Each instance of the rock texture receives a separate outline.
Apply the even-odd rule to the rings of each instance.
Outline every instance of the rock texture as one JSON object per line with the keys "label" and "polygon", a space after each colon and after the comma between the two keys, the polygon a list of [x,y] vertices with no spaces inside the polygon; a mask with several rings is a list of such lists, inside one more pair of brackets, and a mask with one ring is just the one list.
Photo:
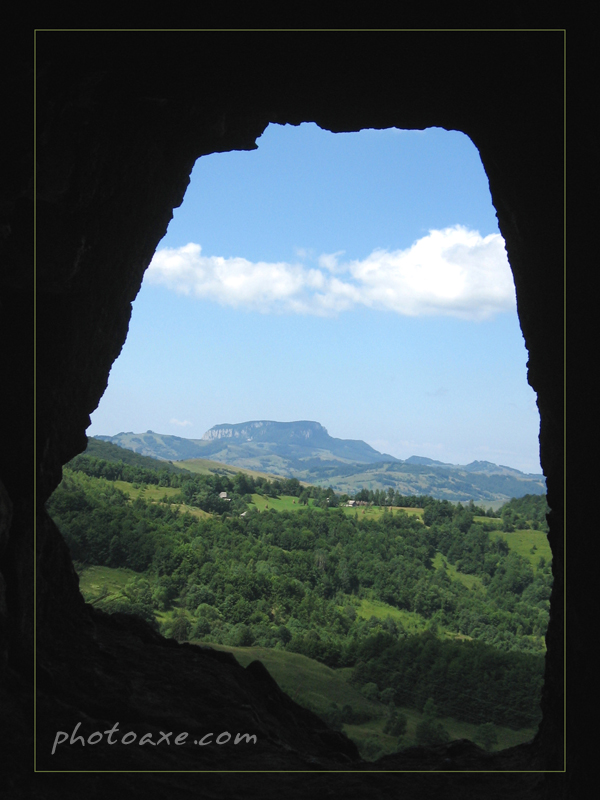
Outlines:
{"label": "rock texture", "polygon": [[[34,610],[32,462],[32,369],[22,350],[31,338],[31,217],[33,202],[30,135],[18,116],[7,134],[13,140],[3,153],[0,205],[3,405],[0,460],[0,701],[2,708],[3,789],[7,797],[229,797],[312,796],[427,797],[561,797],[567,794],[563,763],[563,39],[561,31],[522,32],[271,33],[37,32],[37,242],[37,457],[36,620]],[[421,128],[436,126],[464,131],[479,149],[515,278],[519,317],[529,356],[528,380],[539,397],[541,464],[547,481],[554,574],[541,728],[533,743],[490,757],[465,741],[432,752],[420,749],[378,762],[379,775],[358,759],[353,746],[285,697],[258,665],[245,669],[212,653],[162,640],[144,626],[100,614],[83,603],[66,546],[44,511],[44,502],[61,479],[61,466],[86,447],[85,430],[107,384],[109,371],[125,340],[133,302],[150,259],[184,193],[195,159],[209,153],[250,149],[269,122],[299,124],[307,120],[334,132],[386,127]],[[79,721],[86,734],[117,723],[132,731],[229,731],[261,734],[255,750],[181,747],[69,746],[49,755],[56,730],[72,731]],[[101,775],[32,773],[32,679],[34,621],[37,628],[37,769],[125,770]],[[17,64],[6,73],[6,98],[30,97],[30,70]],[[257,776],[228,770],[290,771]],[[522,8],[515,6],[514,26],[523,28]],[[137,774],[139,769],[175,771]],[[187,774],[198,767],[214,772]]]}
{"label": "rock texture", "polygon": [[267,420],[261,420],[231,425],[219,423],[203,434],[202,439],[210,441],[222,438],[234,438],[250,441],[257,439],[263,439],[267,441],[276,441],[284,437],[286,441],[295,439],[304,440],[315,438],[320,439],[328,437],[328,430],[318,422],[308,421],[300,421],[288,423],[284,423]]}

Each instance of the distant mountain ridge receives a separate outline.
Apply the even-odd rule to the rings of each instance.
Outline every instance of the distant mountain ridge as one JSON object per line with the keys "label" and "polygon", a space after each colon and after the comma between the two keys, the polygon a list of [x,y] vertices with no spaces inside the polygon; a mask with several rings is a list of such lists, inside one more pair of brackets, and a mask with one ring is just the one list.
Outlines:
{"label": "distant mountain ridge", "polygon": [[208,459],[230,466],[299,479],[317,485],[332,486],[336,491],[353,493],[363,488],[376,489],[392,486],[405,494],[429,494],[440,499],[492,501],[504,500],[529,494],[542,494],[546,492],[544,475],[526,474],[519,470],[485,461],[474,461],[467,465],[455,465],[420,456],[412,456],[405,461],[379,452],[363,441],[339,439],[330,436],[326,428],[316,421],[277,422],[268,420],[256,420],[243,423],[215,425],[199,439],[190,439],[147,431],[143,433],[120,433],[115,436],[98,436],[94,438],[156,459],[178,462],[195,459]]}
{"label": "distant mountain ridge", "polygon": [[327,461],[336,460],[346,463],[368,464],[383,461],[398,461],[393,456],[380,453],[362,440],[338,439],[330,436],[326,428],[316,421],[279,422],[267,420],[258,420],[235,424],[217,424],[206,432],[201,439],[189,439],[168,435],[158,434],[150,430],[143,434],[121,433],[114,436],[98,436],[94,438],[113,443],[144,455],[175,461],[193,458],[209,458],[234,465],[247,466],[239,461],[251,459],[263,459],[268,454],[292,461],[319,458]]}
{"label": "distant mountain ridge", "polygon": [[325,427],[319,423],[311,421],[299,421],[286,423],[267,420],[260,420],[236,424],[223,424],[215,425],[202,436],[202,441],[214,441],[220,439],[234,439],[242,441],[264,441],[272,443],[289,443],[305,444],[309,442],[313,446],[325,446],[331,439]]}
{"label": "distant mountain ridge", "polygon": [[274,436],[304,440],[312,439],[314,441],[320,439],[330,439],[327,429],[318,422],[308,421],[302,421],[285,423],[266,420],[261,420],[235,424],[220,424],[214,426],[202,436],[202,440],[210,441],[221,438],[236,438],[248,440],[260,439],[272,441]]}

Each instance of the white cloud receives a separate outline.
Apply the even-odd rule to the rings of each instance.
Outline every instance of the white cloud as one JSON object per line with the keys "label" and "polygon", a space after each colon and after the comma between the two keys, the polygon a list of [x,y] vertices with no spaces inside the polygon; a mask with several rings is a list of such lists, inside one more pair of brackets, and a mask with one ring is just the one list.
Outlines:
{"label": "white cloud", "polygon": [[321,268],[327,270],[332,273],[344,272],[344,265],[340,266],[338,263],[338,257],[343,255],[344,251],[339,251],[332,254],[322,254],[318,259],[318,263]]}
{"label": "white cloud", "polygon": [[364,260],[339,262],[342,252],[320,255],[317,268],[308,268],[304,264],[252,262],[240,257],[226,258],[202,255],[200,245],[192,243],[178,249],[163,249],[156,253],[146,273],[147,282],[163,285],[172,290],[227,305],[266,312],[311,314],[330,316],[360,306],[391,311],[407,316],[446,315],[475,320],[487,319],[496,313],[515,310],[515,289],[502,238],[499,233],[481,237],[479,233],[458,225],[444,230],[432,230],[406,250],[375,250]]}
{"label": "white cloud", "polygon": [[181,421],[177,419],[173,418],[170,420],[170,424],[172,424],[184,427],[193,425],[192,421],[187,420]]}

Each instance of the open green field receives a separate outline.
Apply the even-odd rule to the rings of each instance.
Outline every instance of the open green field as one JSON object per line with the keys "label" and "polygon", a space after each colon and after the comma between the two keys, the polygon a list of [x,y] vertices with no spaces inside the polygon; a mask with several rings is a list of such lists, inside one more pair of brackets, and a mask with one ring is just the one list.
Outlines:
{"label": "open green field", "polygon": [[[423,632],[428,629],[430,624],[427,619],[417,613],[397,608],[382,602],[363,598],[360,602],[360,605],[356,606],[356,614],[363,619],[369,619],[372,617],[383,620],[390,616],[395,622],[400,623],[408,635],[418,634]],[[471,637],[447,629],[439,625],[437,627],[438,635],[454,639],[471,639]]]}
{"label": "open green field", "polygon": [[120,596],[123,588],[132,579],[139,577],[139,573],[125,568],[113,568],[93,565],[87,566],[77,563],[75,565],[79,580],[80,591],[86,601],[93,603],[100,595],[103,586],[108,589],[108,596]]}
{"label": "open green field", "polygon": [[158,502],[162,501],[164,497],[171,498],[181,493],[180,488],[163,487],[152,484],[135,484],[118,480],[112,482],[115,487],[128,495],[133,500],[137,499],[140,495],[144,499],[150,502]]}
{"label": "open green field", "polygon": [[261,477],[272,481],[281,480],[281,476],[240,467],[234,467],[218,462],[206,459],[187,459],[189,460],[171,462],[175,467],[199,474],[214,474],[225,475],[233,477],[235,474],[240,472],[255,478]]}
{"label": "open green field", "polygon": [[352,670],[335,670],[319,662],[297,653],[288,652],[282,649],[274,649],[258,647],[235,647],[207,643],[216,649],[231,652],[242,666],[246,667],[251,661],[260,660],[280,686],[291,698],[300,704],[309,704],[319,712],[324,711],[334,702],[341,708],[348,703],[356,709],[374,715],[381,714],[382,704],[368,700],[361,695],[359,691],[348,682],[348,675]]}
{"label": "open green field", "polygon": [[165,499],[172,509],[178,509],[181,513],[186,512],[200,519],[212,517],[210,513],[184,503],[170,503],[169,500],[181,494],[180,488],[162,487],[150,484],[144,484],[136,486],[131,483],[123,481],[113,481],[114,486],[129,496],[132,501],[140,497],[149,502],[164,503]]}
{"label": "open green field", "polygon": [[380,601],[362,598],[360,604],[356,609],[356,614],[363,619],[369,619],[372,617],[383,620],[389,616],[395,621],[401,623],[406,632],[410,634],[414,634],[422,632],[427,629],[427,622],[420,614],[413,612],[397,608]]}
{"label": "open green field", "polygon": [[179,509],[181,513],[185,512],[190,514],[200,519],[211,518],[213,515],[199,508],[187,505],[187,504],[182,503],[180,504],[171,504],[171,509],[175,508]]}
{"label": "open green field", "polygon": [[[258,494],[252,494],[252,503],[254,507],[260,511],[270,510],[285,511],[294,511],[302,509],[306,507],[298,502],[298,498],[293,496],[283,495],[279,497],[268,497]],[[308,504],[309,507],[313,507],[313,502],[311,498]]]}
{"label": "open green field", "polygon": [[529,560],[535,569],[541,556],[548,562],[553,558],[547,536],[544,532],[531,530],[517,530],[509,533],[499,531],[497,535],[503,538],[511,549],[524,558]]}
{"label": "open green field", "polygon": [[[309,706],[318,713],[326,712],[334,702],[340,709],[347,704],[360,711],[372,715],[369,721],[359,725],[343,725],[343,732],[359,746],[369,739],[375,739],[384,752],[393,752],[398,749],[397,738],[383,733],[389,712],[387,706],[379,702],[367,700],[349,681],[352,674],[352,668],[335,670],[306,657],[285,651],[258,647],[241,648],[209,644],[216,649],[231,652],[242,666],[246,667],[249,663],[257,659],[261,661],[279,685],[290,697],[301,705]],[[498,743],[495,749],[504,749],[530,740],[535,734],[535,729],[531,728],[515,731],[509,728],[497,727]],[[451,739],[474,739],[477,726],[448,717],[439,719],[449,732]],[[402,741],[404,747],[415,744],[416,727],[423,718],[420,712],[412,708],[398,708],[408,719],[407,732]]]}
{"label": "open green field", "polygon": [[464,573],[458,571],[455,566],[449,563],[440,552],[437,552],[433,561],[433,566],[437,569],[442,569],[445,561],[446,566],[446,570],[451,580],[458,580],[469,589],[471,589],[475,586],[479,588],[483,588],[482,579],[476,576]]}
{"label": "open green field", "polygon": [[414,516],[421,519],[423,515],[423,509],[419,508],[410,508],[390,506],[386,507],[368,506],[360,506],[348,507],[342,506],[342,510],[349,515],[357,515],[359,519],[379,519],[383,514],[388,513],[396,514],[400,512],[403,512],[410,516]]}
{"label": "open green field", "polygon": [[493,525],[499,530],[501,530],[502,524],[502,520],[497,517],[491,517],[475,515],[473,518],[474,523],[484,524],[489,525]]}
{"label": "open green field", "polygon": [[[343,732],[360,747],[367,741],[374,739],[385,753],[392,753],[398,750],[397,738],[383,732],[387,718],[387,708],[381,716],[361,725],[343,725]],[[533,728],[515,731],[509,728],[495,726],[499,743],[492,749],[501,750],[531,741],[537,731]],[[475,740],[477,725],[446,717],[441,717],[435,721],[440,722],[448,732],[451,740],[467,739],[471,741]],[[423,720],[423,716],[414,709],[399,707],[398,711],[402,712],[407,717],[407,726],[406,733],[402,740],[401,747],[409,747],[416,744],[416,727]]]}
{"label": "open green field", "polygon": [[[423,514],[423,509],[415,508],[387,507],[387,508],[371,506],[357,506],[353,507],[339,506],[343,512],[350,516],[356,515],[360,519],[379,519],[383,514],[403,512],[407,514],[421,519]],[[252,494],[252,504],[260,511],[268,510],[289,511],[293,511],[300,510],[306,507],[298,502],[298,498],[292,496],[282,495],[276,498],[263,496],[258,494]],[[308,507],[313,507],[313,501],[311,498],[308,503]]]}

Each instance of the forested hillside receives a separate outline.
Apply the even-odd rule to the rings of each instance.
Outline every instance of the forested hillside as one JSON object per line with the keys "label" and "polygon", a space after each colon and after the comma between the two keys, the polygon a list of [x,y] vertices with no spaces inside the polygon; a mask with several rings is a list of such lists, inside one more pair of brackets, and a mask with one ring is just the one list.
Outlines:
{"label": "forested hillside", "polygon": [[376,451],[363,441],[336,439],[329,436],[325,428],[315,422],[280,423],[268,421],[257,421],[235,425],[219,425],[206,432],[202,440],[192,440],[148,431],[142,434],[127,433],[99,437],[102,441],[159,459],[170,459],[184,468],[189,468],[189,461],[211,459],[226,466],[293,478],[326,488],[332,486],[336,492],[353,494],[361,489],[384,490],[390,487],[404,495],[425,494],[441,499],[466,502],[470,499],[497,505],[513,497],[545,493],[545,480],[543,474],[525,474],[515,469],[477,460],[465,466],[444,463],[415,455],[404,461]]}
{"label": "forested hillside", "polygon": [[543,670],[543,651],[551,583],[549,552],[544,532],[545,497],[537,496],[509,502],[496,517],[471,503],[465,507],[427,497],[402,497],[392,490],[378,495],[363,494],[362,504],[349,509],[346,498],[319,487],[304,487],[295,479],[272,482],[246,475],[193,475],[82,455],[64,469],[64,479],[47,505],[85,578],[84,565],[132,571],[124,584],[97,586],[87,599],[104,610],[139,614],[169,637],[240,647],[261,646],[305,655],[337,669],[351,668],[353,686],[390,704],[422,710],[430,698],[440,716],[519,729],[537,725]]}

